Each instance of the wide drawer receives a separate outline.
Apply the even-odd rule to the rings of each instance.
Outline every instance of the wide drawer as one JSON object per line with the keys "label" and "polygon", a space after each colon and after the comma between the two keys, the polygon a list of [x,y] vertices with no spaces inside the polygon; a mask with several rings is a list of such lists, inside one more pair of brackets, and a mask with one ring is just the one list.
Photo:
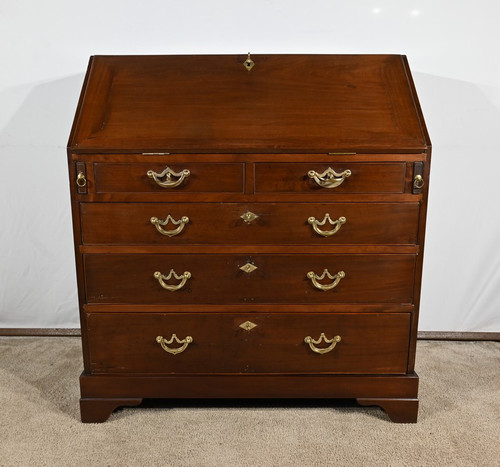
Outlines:
{"label": "wide drawer", "polygon": [[[231,314],[160,314],[142,313],[120,314],[94,313],[87,317],[91,369],[92,373],[234,373],[251,372],[284,373],[345,373],[402,374],[406,372],[408,353],[410,322],[410,315],[405,313],[385,314],[253,314],[249,313]],[[306,343],[307,337],[319,342]],[[318,349],[326,353],[318,353],[313,349]],[[320,339],[322,332],[325,337]]]}
{"label": "wide drawer", "polygon": [[242,193],[244,188],[244,163],[190,163],[170,164],[150,162],[151,163],[95,163],[93,167],[96,193],[131,192],[227,192]]}
{"label": "wide drawer", "polygon": [[[368,254],[364,255],[304,254],[221,255],[217,254],[85,254],[84,261],[87,303],[176,304],[296,303],[412,303],[415,254]],[[320,279],[326,268],[330,275]],[[328,290],[320,290],[321,285],[332,288]],[[164,287],[177,288],[177,290],[168,290]],[[308,273],[313,273],[313,277],[308,277]]]}
{"label": "wide drawer", "polygon": [[306,204],[272,203],[248,204],[222,203],[141,203],[81,203],[80,208],[82,223],[82,240],[84,244],[158,244],[165,245],[188,244],[311,244],[324,245],[347,244],[415,244],[417,240],[418,211],[420,206],[416,203],[385,204],[381,203],[362,204],[351,203]]}
{"label": "wide drawer", "polygon": [[338,193],[403,193],[405,188],[406,163],[402,162],[396,163],[373,163],[347,162],[317,163],[312,162],[308,163],[255,163],[255,193],[278,192],[295,192],[312,193],[317,192],[333,194]]}

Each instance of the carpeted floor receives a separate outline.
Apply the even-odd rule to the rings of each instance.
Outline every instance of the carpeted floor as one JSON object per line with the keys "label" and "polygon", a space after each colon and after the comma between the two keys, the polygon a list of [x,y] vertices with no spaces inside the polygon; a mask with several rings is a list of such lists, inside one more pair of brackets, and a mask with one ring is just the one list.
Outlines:
{"label": "carpeted floor", "polygon": [[105,424],[83,424],[79,422],[78,399],[78,376],[82,369],[79,338],[45,337],[16,338],[0,337],[0,466],[7,466],[215,466],[219,467],[258,466],[500,466],[500,342],[453,342],[419,341],[417,355],[417,371],[420,376],[420,410],[418,424],[392,424],[381,410],[327,402],[287,401],[281,402],[265,401],[241,404],[237,401],[213,403],[196,402],[187,404],[149,403],[149,407],[124,409],[114,413]]}

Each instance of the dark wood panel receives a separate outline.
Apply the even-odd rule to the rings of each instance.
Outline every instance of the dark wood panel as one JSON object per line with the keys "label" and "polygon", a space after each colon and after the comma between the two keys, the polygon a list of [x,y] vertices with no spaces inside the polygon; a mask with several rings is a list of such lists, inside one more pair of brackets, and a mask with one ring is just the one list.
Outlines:
{"label": "dark wood panel", "polygon": [[342,245],[321,246],[313,245],[240,245],[225,245],[223,246],[214,244],[172,245],[123,245],[83,245],[79,247],[79,251],[83,254],[104,254],[119,253],[136,254],[140,253],[151,254],[170,254],[174,253],[197,254],[215,254],[220,253],[222,247],[224,253],[231,254],[239,254],[243,251],[248,254],[277,254],[288,253],[317,254],[320,252],[325,255],[332,254],[418,254],[420,249],[418,245]]}
{"label": "dark wood panel", "polygon": [[345,398],[360,397],[413,398],[417,397],[419,379],[417,374],[413,372],[405,375],[365,375],[361,378],[357,375],[325,374],[310,374],[305,377],[301,375],[243,373],[239,374],[191,375],[184,374],[180,375],[119,375],[107,374],[91,375],[87,372],[82,372],[80,379],[82,398],[101,398],[136,397],[140,393],[143,397],[154,398],[174,398],[178,399],[203,398],[321,398]]}
{"label": "dark wood panel", "polygon": [[[131,244],[180,245],[203,244],[308,244],[326,246],[341,244],[415,244],[419,204],[415,203],[401,204],[304,204],[266,203],[258,204],[184,203],[166,204],[82,203],[80,207],[82,219],[82,240],[84,244]],[[170,236],[160,233],[150,220],[153,216],[164,221],[170,214],[176,222],[186,216],[189,220],[178,235]],[[334,235],[327,237],[317,234],[308,220],[311,216],[322,222],[328,212],[333,223],[344,216],[345,222]],[[171,221],[160,228],[171,232],[180,227]],[[323,231],[332,231],[335,227],[327,221],[324,226],[316,226]],[[258,216],[249,222],[241,217],[248,211]]]}
{"label": "dark wood panel", "polygon": [[[403,193],[405,188],[405,175],[406,167],[404,163],[376,163],[378,164],[349,162],[341,163],[311,163],[255,163],[255,193],[280,192],[318,192],[332,195],[346,193]],[[351,175],[335,188],[323,188],[308,176],[308,172],[313,170],[320,174],[330,168],[339,174],[347,170],[351,170]]]}
{"label": "dark wood panel", "polygon": [[[179,374],[161,375],[139,375],[133,376],[120,374],[118,378],[113,374],[90,375],[84,372],[80,378],[82,399],[80,399],[82,421],[96,423],[105,421],[114,409],[120,406],[128,406],[140,404],[141,399],[136,398],[138,393],[143,397],[186,399],[196,400],[202,398],[223,399],[253,399],[257,398],[300,399],[294,402],[300,404],[304,397],[317,399],[319,403],[329,404],[329,399],[358,397],[358,403],[378,404],[385,409],[392,421],[407,423],[416,422],[416,412],[418,385],[418,377],[416,373],[401,375],[362,375],[320,374],[299,375],[242,373],[238,374],[194,375]],[[131,394],[132,398],[123,398],[123,394]]]}
{"label": "dark wood panel", "polygon": [[[143,312],[184,313],[237,313],[242,311],[241,304],[179,304],[173,305],[163,304],[159,305],[131,304],[88,304],[83,307],[85,312],[90,313],[108,312],[113,313]],[[414,311],[414,305],[410,304],[399,304],[381,303],[377,304],[369,303],[361,303],[351,304],[347,303],[317,304],[272,304],[272,313],[294,313],[298,312],[317,313],[410,313]],[[245,308],[254,313],[268,313],[270,309],[268,304],[256,304],[254,303]]]}
{"label": "dark wood panel", "polygon": [[69,145],[75,150],[114,149],[173,152],[215,152],[220,151],[253,152],[307,152],[354,151],[364,148],[381,151],[395,148],[417,151],[426,147],[402,57],[393,55],[254,55],[255,66],[249,73],[243,65],[247,55],[192,56],[95,56],[85,95]]}
{"label": "dark wood panel", "polygon": [[228,203],[242,203],[281,202],[293,203],[298,202],[321,203],[329,203],[333,201],[341,203],[357,202],[362,203],[414,203],[422,200],[422,195],[399,193],[338,193],[334,196],[329,192],[316,190],[309,192],[272,192],[255,194],[210,192],[201,193],[193,192],[158,192],[134,192],[92,193],[84,195],[77,195],[80,202],[128,202],[132,203],[141,202],[149,203],[154,202],[177,203],[205,202]]}
{"label": "dark wood panel", "polygon": [[[221,255],[193,255],[181,254],[163,255],[87,254],[85,260],[87,303],[171,304],[202,303],[206,304],[265,303],[371,303],[411,303],[415,255]],[[172,268],[179,275],[189,270],[191,277],[182,289],[173,292],[162,288],[153,274],[157,271],[167,275]],[[332,275],[345,270],[345,276],[333,290],[325,291],[315,288],[306,274],[311,271],[321,276],[326,267]],[[257,268],[253,272],[247,273],[239,269],[250,262]],[[182,281],[173,279],[169,283],[178,284]],[[324,279],[323,283],[332,283],[330,279]]]}
{"label": "dark wood panel", "polygon": [[[91,368],[93,373],[200,373],[218,372],[319,373],[357,373],[402,374],[406,372],[407,352],[409,337],[409,314],[360,314],[356,315],[278,314],[253,315],[244,313],[231,315],[211,314],[123,314],[119,315],[102,313],[88,316],[89,337],[91,345]],[[193,340],[181,354],[173,355],[165,351],[155,339],[159,335],[169,340],[174,333],[181,340],[190,335]],[[330,339],[339,335],[341,339],[331,351],[322,355],[314,352],[304,340],[307,335],[317,340],[322,332]],[[242,329],[239,325],[249,320],[257,326],[249,331]],[[324,342],[317,344],[317,348],[327,348],[330,344]],[[178,348],[182,345],[174,342],[168,348]]]}
{"label": "dark wood panel", "polygon": [[[95,192],[100,193],[157,192],[165,193],[188,192],[228,192],[243,193],[244,189],[243,183],[244,177],[244,164],[240,163],[214,163],[210,164],[196,163],[169,164],[144,162],[136,164],[123,163],[119,164],[94,163]],[[167,166],[177,174],[186,169],[191,172],[178,187],[168,188],[159,186],[152,178],[148,177],[147,172],[151,170],[159,174],[163,172]]]}
{"label": "dark wood panel", "polygon": [[405,162],[425,161],[427,157],[425,150],[419,153],[352,153],[348,154],[306,153],[300,154],[282,153],[278,154],[260,153],[216,153],[177,153],[173,154],[137,153],[69,153],[72,161],[107,163],[134,163],[152,162],[166,165],[170,164],[175,165],[181,163],[210,163],[214,162],[225,163],[282,162],[322,162],[326,163],[367,162]]}

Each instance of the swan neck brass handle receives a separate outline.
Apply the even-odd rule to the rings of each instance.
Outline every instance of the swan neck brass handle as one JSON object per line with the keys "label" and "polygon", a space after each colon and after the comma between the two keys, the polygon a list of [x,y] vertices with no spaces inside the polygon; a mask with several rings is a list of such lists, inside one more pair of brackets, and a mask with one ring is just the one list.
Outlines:
{"label": "swan neck brass handle", "polygon": [[327,188],[333,188],[337,187],[342,184],[345,180],[351,176],[352,172],[347,169],[340,173],[338,173],[330,167],[321,174],[313,170],[308,171],[308,177],[316,182],[320,187]]}
{"label": "swan neck brass handle", "polygon": [[[190,336],[186,336],[186,338],[181,340],[177,337],[175,333],[173,333],[171,339],[168,340],[161,336],[156,336],[156,342],[160,344],[163,349],[167,352],[171,354],[176,355],[182,352],[186,349],[189,344],[193,342],[193,338]],[[173,344],[174,340],[178,344],[182,344],[182,347],[173,348],[169,348],[167,345]]]}
{"label": "swan neck brass handle", "polygon": [[[169,213],[165,220],[158,219],[157,217],[151,217],[150,220],[151,224],[153,224],[158,232],[163,235],[170,237],[176,236],[181,233],[185,225],[189,222],[189,218],[186,216],[181,217],[178,221],[174,220]],[[170,220],[174,225],[178,225],[177,229],[169,230],[165,230],[161,227],[167,225]]]}
{"label": "swan neck brass handle", "polygon": [[[321,276],[320,276],[311,271],[307,273],[307,278],[309,278],[315,287],[320,290],[327,291],[332,289],[336,287],[339,283],[345,276],[345,271],[340,271],[335,275],[331,275],[327,269],[324,270]],[[334,281],[329,284],[322,284],[318,282],[324,279],[326,277]]]}
{"label": "swan neck brass handle", "polygon": [[[180,185],[186,178],[190,176],[190,171],[187,169],[182,170],[181,172],[177,173],[172,170],[167,166],[161,173],[157,173],[152,170],[147,170],[147,176],[155,181],[155,183],[161,187],[166,188],[174,188]],[[178,177],[177,179],[173,179],[172,177]]]}
{"label": "swan neck brass handle", "polygon": [[78,172],[76,180],[76,184],[81,188],[85,187],[87,183],[86,177],[84,173],[80,171],[81,172]]}
{"label": "swan neck brass handle", "polygon": [[[340,217],[335,221],[333,221],[328,213],[327,213],[322,221],[318,221],[315,217],[309,217],[308,222],[313,228],[316,233],[324,237],[328,237],[333,235],[337,233],[342,226],[347,220],[344,216]],[[322,230],[318,227],[323,225],[328,221],[334,228],[331,230]]]}
{"label": "swan neck brass handle", "polygon": [[[157,279],[161,287],[169,291],[175,291],[179,290],[183,288],[187,281],[187,280],[191,278],[191,274],[188,270],[178,276],[172,268],[167,276],[166,276],[157,271],[153,275],[155,279]],[[176,279],[182,281],[176,285],[171,285],[164,282],[171,279],[173,277]]]}
{"label": "swan neck brass handle", "polygon": [[[324,333],[322,332],[319,339],[315,340],[310,336],[305,336],[304,342],[307,343],[312,351],[319,354],[325,354],[333,350],[337,344],[337,343],[341,341],[341,337],[338,335],[331,339],[327,339]],[[323,341],[330,345],[325,348],[319,348],[314,345],[319,344]]]}

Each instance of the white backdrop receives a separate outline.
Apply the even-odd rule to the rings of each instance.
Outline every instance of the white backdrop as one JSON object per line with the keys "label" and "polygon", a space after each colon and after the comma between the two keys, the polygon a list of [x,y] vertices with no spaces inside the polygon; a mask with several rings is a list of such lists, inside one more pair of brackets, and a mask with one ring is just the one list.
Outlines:
{"label": "white backdrop", "polygon": [[88,59],[91,54],[117,54],[266,53],[400,53],[408,56],[433,144],[433,161],[420,323],[420,330],[445,331],[500,331],[500,56],[500,2],[496,0],[412,0],[343,1],[325,0],[218,0],[85,0],[0,0],[0,279],[0,327],[78,327],[78,318],[65,147]]}

